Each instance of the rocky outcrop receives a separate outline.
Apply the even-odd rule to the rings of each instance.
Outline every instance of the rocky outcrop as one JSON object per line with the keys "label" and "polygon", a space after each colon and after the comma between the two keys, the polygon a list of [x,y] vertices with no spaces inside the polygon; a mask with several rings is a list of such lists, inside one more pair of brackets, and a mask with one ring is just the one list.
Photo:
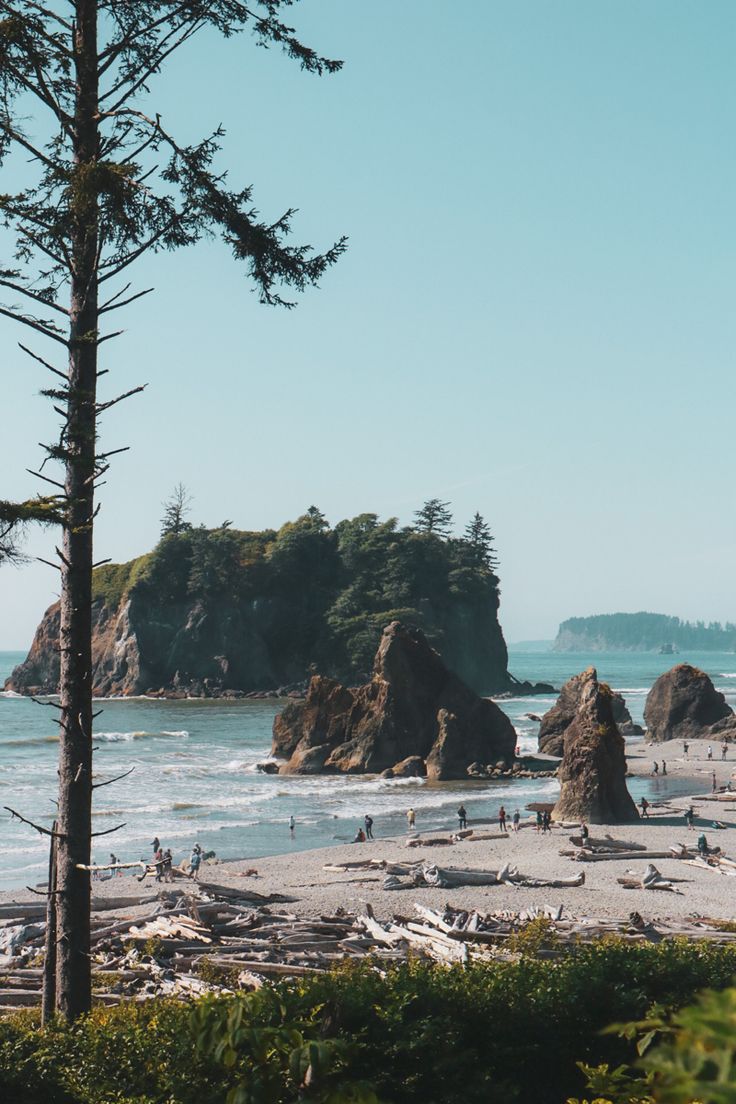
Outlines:
{"label": "rocky outcrop", "polygon": [[706,673],[688,664],[679,664],[663,674],[657,679],[648,695],[644,711],[647,739],[657,742],[674,739],[694,739],[723,738],[724,734],[733,736],[734,714],[726,702],[724,695],[717,690]]}
{"label": "rocky outcrop", "polygon": [[[581,693],[591,677],[597,681],[597,671],[593,666],[578,675],[574,676],[564,684],[555,705],[542,717],[538,737],[538,748],[541,753],[562,756],[565,733],[577,715],[580,703]],[[622,736],[643,735],[643,729],[634,723],[622,695],[617,692],[611,692],[611,701],[614,720]]]}
{"label": "rocky outcrop", "polygon": [[613,694],[609,687],[598,682],[595,668],[589,668],[576,678],[577,708],[573,719],[565,731],[562,763],[559,769],[560,795],[552,813],[556,820],[586,820],[591,823],[606,824],[630,823],[639,819],[637,809],[627,789],[624,741],[616,726],[613,715]]}
{"label": "rocky outcrop", "polygon": [[612,708],[614,720],[621,735],[625,737],[632,736],[641,736],[645,733],[643,727],[633,721],[625,700],[622,694],[618,692],[612,692]]}
{"label": "rocky outcrop", "polygon": [[290,704],[274,721],[272,754],[287,761],[281,766],[282,773],[341,772],[347,773],[401,771],[411,757],[417,771],[416,756],[424,762],[428,778],[438,780],[466,778],[471,763],[511,762],[517,737],[510,721],[493,701],[477,696],[458,676],[448,670],[439,654],[431,648],[422,632],[394,621],[384,629],[375,660],[372,681],[353,689],[322,676],[312,677],[305,702]]}

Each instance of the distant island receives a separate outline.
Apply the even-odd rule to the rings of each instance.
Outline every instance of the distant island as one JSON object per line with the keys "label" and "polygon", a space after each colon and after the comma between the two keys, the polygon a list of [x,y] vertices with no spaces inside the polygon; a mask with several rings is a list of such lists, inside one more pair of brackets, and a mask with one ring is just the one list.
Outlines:
{"label": "distant island", "polygon": [[[462,538],[450,534],[446,505],[431,499],[408,528],[369,512],[331,526],[316,507],[277,530],[239,531],[228,522],[214,529],[187,524],[180,500],[168,507],[161,538],[154,550],[127,563],[103,565],[94,572],[94,688],[97,695],[238,696],[249,693],[297,692],[315,671],[351,684],[367,681],[383,628],[395,619],[420,628],[458,675],[480,694],[519,690],[507,668],[507,649],[498,619],[499,585],[490,530],[479,514],[469,523]],[[26,661],[14,670],[6,688],[25,693],[54,692],[58,686],[58,603],[45,613]]]}
{"label": "distant island", "polygon": [[705,651],[736,651],[736,624],[715,622],[688,622],[676,617],[647,612],[605,614],[571,618],[560,624],[553,650],[557,652],[646,651],[675,654],[686,649]]}

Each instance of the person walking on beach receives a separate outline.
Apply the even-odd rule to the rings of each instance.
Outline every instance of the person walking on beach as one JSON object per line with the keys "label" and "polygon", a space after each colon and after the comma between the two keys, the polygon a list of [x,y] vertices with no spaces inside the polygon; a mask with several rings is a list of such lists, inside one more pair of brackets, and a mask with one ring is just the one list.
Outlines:
{"label": "person walking on beach", "polygon": [[713,752],[712,745],[708,745],[707,750],[707,758],[709,761],[712,760],[713,756]]}
{"label": "person walking on beach", "polygon": [[726,760],[728,748],[728,744],[725,738],[721,746],[721,754],[722,760]]}
{"label": "person walking on beach", "polygon": [[541,810],[536,812],[536,817],[535,830],[538,834],[541,831],[543,822]]}
{"label": "person walking on beach", "polygon": [[694,829],[694,810],[692,804],[686,810],[684,815],[687,827],[690,832]]}
{"label": "person walking on beach", "polygon": [[163,853],[163,866],[162,871],[164,882],[173,882],[172,859],[172,853],[170,848],[167,848]]}
{"label": "person walking on beach", "polygon": [[659,765],[657,761],[654,761],[653,764],[652,775],[657,776],[659,772]]}
{"label": "person walking on beach", "polygon": [[643,818],[648,818],[649,814],[648,813],[649,803],[645,797],[642,797],[640,803],[641,813]]}
{"label": "person walking on beach", "polygon": [[513,814],[512,823],[514,833],[518,833],[520,826],[520,813],[518,809],[516,809]]}
{"label": "person walking on beach", "polygon": [[407,819],[408,829],[412,831],[415,827],[416,821],[416,815],[413,807],[407,811]]}
{"label": "person walking on beach", "polygon": [[499,827],[502,832],[507,834],[506,817],[506,812],[504,806],[501,806],[499,810],[498,817]]}
{"label": "person walking on beach", "polygon": [[372,829],[373,825],[373,819],[370,815],[366,814],[364,818],[365,830],[365,834],[368,841],[373,839]]}
{"label": "person walking on beach", "polygon": [[551,832],[551,814],[549,810],[545,810],[543,814],[543,827],[542,829],[544,834]]}
{"label": "person walking on beach", "polygon": [[461,804],[457,811],[457,815],[459,820],[459,829],[463,830],[467,828],[467,813],[465,808],[463,804]]}
{"label": "person walking on beach", "polygon": [[154,855],[155,871],[156,869],[155,880],[157,882],[161,882],[163,870],[163,850],[159,847]]}
{"label": "person walking on beach", "polygon": [[662,760],[662,775],[665,776],[667,775],[667,770],[666,761]]}
{"label": "person walking on beach", "polygon": [[716,774],[714,770],[712,773],[712,792],[715,793],[717,789],[717,785]]}
{"label": "person walking on beach", "polygon": [[688,759],[689,745],[688,741],[683,741],[683,755],[686,760]]}
{"label": "person walking on beach", "polygon": [[295,819],[293,815],[290,815],[288,822],[289,829],[290,833],[290,837],[293,839],[295,835]]}

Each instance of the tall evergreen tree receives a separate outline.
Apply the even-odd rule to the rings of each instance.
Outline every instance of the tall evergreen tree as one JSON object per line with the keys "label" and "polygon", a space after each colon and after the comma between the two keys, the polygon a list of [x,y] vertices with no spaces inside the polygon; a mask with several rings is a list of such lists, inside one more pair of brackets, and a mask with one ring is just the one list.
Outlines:
{"label": "tall evergreen tree", "polygon": [[419,532],[426,533],[432,533],[444,538],[449,537],[453,519],[448,503],[435,498],[426,501],[423,505],[414,515],[414,529]]}
{"label": "tall evergreen tree", "polygon": [[180,482],[174,488],[170,497],[163,503],[164,513],[161,523],[161,535],[177,534],[191,528],[191,523],[186,519],[191,507],[192,498],[184,484]]}
{"label": "tall evergreen tree", "polygon": [[[223,133],[220,127],[196,142],[180,141],[155,107],[145,109],[151,79],[160,75],[168,58],[202,32],[228,37],[250,29],[261,46],[277,45],[309,73],[334,73],[342,63],[324,58],[302,43],[280,17],[293,0],[0,0],[0,165],[12,156],[14,169],[27,174],[17,192],[0,195],[0,216],[15,238],[15,258],[0,265],[0,286],[15,297],[0,306],[0,312],[64,352],[61,367],[29,349],[30,355],[53,373],[54,385],[46,391],[62,418],[58,440],[46,447],[47,458],[62,465],[59,479],[41,475],[58,489],[61,504],[60,727],[58,828],[52,837],[56,850],[57,884],[54,919],[58,929],[55,1007],[69,1019],[89,1010],[91,998],[89,931],[92,765],[91,600],[95,491],[113,452],[98,450],[98,420],[112,405],[143,389],[126,385],[122,395],[98,398],[101,347],[120,332],[103,329],[109,316],[152,290],[121,282],[135,261],[148,252],[188,246],[211,232],[218,233],[255,284],[262,303],[289,306],[288,289],[298,292],[315,283],[345,248],[342,239],[324,253],[287,243],[293,211],[289,210],[272,221],[262,221],[253,205],[251,187],[231,188],[216,162]],[[30,103],[38,109],[31,128],[28,124]]]}
{"label": "tall evergreen tree", "polygon": [[465,529],[464,538],[470,546],[472,550],[477,563],[485,566],[492,570],[497,568],[498,564],[493,547],[493,539],[490,528],[480,513],[476,513]]}

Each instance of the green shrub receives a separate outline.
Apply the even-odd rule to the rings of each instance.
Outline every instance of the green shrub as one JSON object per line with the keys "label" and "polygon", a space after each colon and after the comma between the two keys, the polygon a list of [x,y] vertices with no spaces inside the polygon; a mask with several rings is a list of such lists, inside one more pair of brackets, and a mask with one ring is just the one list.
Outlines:
{"label": "green shrub", "polygon": [[[726,990],[736,973],[736,948],[681,941],[634,945],[611,939],[577,947],[553,960],[535,958],[536,950],[548,942],[548,933],[539,924],[517,960],[448,968],[416,961],[392,967],[350,962],[327,974],[282,982],[256,992],[206,998],[188,1005],[162,1000],[98,1010],[71,1027],[58,1023],[39,1031],[35,1017],[25,1014],[0,1022],[0,1099],[27,1104],[226,1104],[278,1104],[300,1100],[343,1102],[375,1099],[395,1104],[557,1104],[587,1095],[589,1100],[638,1101],[652,1071],[635,1072],[637,1033],[688,1027],[677,1015],[702,989]],[[644,1059],[677,1064],[676,1052],[658,1050]],[[635,1024],[625,1031],[602,1033],[612,1021]],[[657,1047],[674,1046],[674,1034],[658,1036]],[[699,1070],[701,1080],[713,1076],[716,1060]],[[714,1102],[736,1101],[735,1094],[702,1098]],[[729,1032],[736,1024],[736,1013],[728,1012]],[[685,1097],[656,1097],[677,1104]]]}

